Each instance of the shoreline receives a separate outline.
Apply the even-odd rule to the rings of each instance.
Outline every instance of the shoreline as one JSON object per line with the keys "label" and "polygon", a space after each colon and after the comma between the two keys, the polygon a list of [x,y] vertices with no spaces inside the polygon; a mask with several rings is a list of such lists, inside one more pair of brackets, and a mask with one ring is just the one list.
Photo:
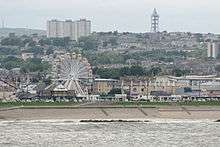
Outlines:
{"label": "shoreline", "polygon": [[8,120],[1,120],[0,118],[0,125],[6,123],[24,123],[28,122],[33,123],[77,123],[75,124],[82,123],[92,123],[96,124],[109,123],[220,123],[220,120],[212,119],[169,119],[155,118],[145,119],[141,119],[135,118],[137,119],[34,119],[26,120],[22,119]]}
{"label": "shoreline", "polygon": [[217,107],[211,106],[160,106],[150,107],[152,106],[144,107],[140,107],[135,106],[131,107],[127,107],[97,106],[91,106],[73,107],[75,106],[67,107],[35,107],[19,107],[0,109],[0,121],[9,120],[46,120],[55,119],[60,120],[64,119],[81,120],[138,120],[161,119],[178,119],[182,120],[186,119],[193,120],[202,120],[206,119],[215,120],[220,120],[220,107],[216,106]]}

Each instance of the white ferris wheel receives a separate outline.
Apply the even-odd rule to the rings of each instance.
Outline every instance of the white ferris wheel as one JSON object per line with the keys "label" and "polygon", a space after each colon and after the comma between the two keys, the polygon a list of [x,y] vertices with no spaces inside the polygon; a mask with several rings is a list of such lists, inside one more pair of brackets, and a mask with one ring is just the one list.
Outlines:
{"label": "white ferris wheel", "polygon": [[63,54],[56,57],[55,62],[53,66],[54,66],[55,79],[59,79],[58,80],[63,82],[63,85],[67,90],[72,91],[76,91],[74,92],[78,95],[86,95],[86,89],[79,83],[83,80],[88,80],[92,78],[92,71],[91,67],[86,58],[82,58],[81,54],[71,53],[73,54],[67,53],[65,54]]}

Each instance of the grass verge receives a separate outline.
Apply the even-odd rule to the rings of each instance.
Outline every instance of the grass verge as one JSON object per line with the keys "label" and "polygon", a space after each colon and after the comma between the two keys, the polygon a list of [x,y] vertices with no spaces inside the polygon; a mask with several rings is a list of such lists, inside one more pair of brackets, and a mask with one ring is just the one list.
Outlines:
{"label": "grass verge", "polygon": [[38,106],[73,106],[78,104],[80,103],[72,102],[0,102],[0,108],[3,107],[1,108],[9,107],[13,107],[28,106],[35,106],[33,107]]}

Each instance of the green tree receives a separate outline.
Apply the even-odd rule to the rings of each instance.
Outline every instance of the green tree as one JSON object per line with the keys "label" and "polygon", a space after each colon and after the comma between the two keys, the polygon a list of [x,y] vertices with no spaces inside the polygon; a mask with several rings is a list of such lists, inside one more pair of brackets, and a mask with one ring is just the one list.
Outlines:
{"label": "green tree", "polygon": [[64,38],[55,38],[51,39],[54,40],[52,42],[54,46],[63,47],[65,46],[65,43]]}
{"label": "green tree", "polygon": [[80,46],[81,47],[85,50],[96,50],[98,45],[98,43],[93,37],[89,36],[87,37],[83,37],[79,38],[78,42]]}
{"label": "green tree", "polygon": [[88,50],[85,54],[86,57],[92,65],[107,64],[112,64],[125,63],[125,59],[120,54],[112,52],[96,53],[88,52]]}
{"label": "green tree", "polygon": [[14,56],[10,56],[6,58],[3,58],[1,61],[1,68],[4,68],[9,70],[15,68],[20,68],[23,63],[23,60],[15,57]]}
{"label": "green tree", "polygon": [[42,46],[48,45],[52,45],[53,44],[53,40],[49,38],[47,38],[39,40],[39,44]]}
{"label": "green tree", "polygon": [[116,94],[121,94],[121,89],[117,88],[113,88],[108,94],[108,95],[112,95],[112,96]]}
{"label": "green tree", "polygon": [[173,68],[172,75],[173,75],[177,77],[180,77],[184,75],[184,72],[180,69],[175,68],[174,70]]}
{"label": "green tree", "polygon": [[14,48],[8,47],[0,47],[0,55],[4,55],[2,56],[9,55],[16,55],[20,54],[21,51],[20,51],[19,47],[12,47]]}
{"label": "green tree", "polygon": [[8,46],[23,46],[23,44],[21,38],[15,37],[12,38],[8,37],[9,38],[5,38],[1,40],[1,45]]}
{"label": "green tree", "polygon": [[50,65],[46,62],[43,62],[41,59],[37,58],[32,58],[34,59],[29,59],[22,65],[21,69],[24,73],[29,72],[44,72],[49,70],[50,69]]}
{"label": "green tree", "polygon": [[104,41],[103,43],[103,47],[107,47],[108,43],[109,42]]}
{"label": "green tree", "polygon": [[118,31],[114,31],[113,34],[115,36],[119,35],[118,34]]}
{"label": "green tree", "polygon": [[100,76],[102,78],[106,78],[119,79],[121,75],[120,76],[120,71],[117,69],[111,69],[99,68],[95,68],[94,70],[93,68],[93,73]]}
{"label": "green tree", "polygon": [[120,69],[120,74],[124,76],[131,76],[131,74],[132,76],[131,71],[129,67],[124,67]]}
{"label": "green tree", "polygon": [[115,37],[113,37],[109,39],[110,44],[113,46],[117,46],[118,45],[117,38]]}
{"label": "green tree", "polygon": [[41,55],[44,53],[44,49],[43,48],[38,46],[35,46],[30,48],[26,51],[28,52]]}
{"label": "green tree", "polygon": [[134,76],[144,76],[145,74],[145,69],[144,71],[143,67],[139,66],[132,66],[130,69],[131,75]]}
{"label": "green tree", "polygon": [[27,38],[22,41],[23,46],[26,46],[24,45],[28,44],[33,41],[31,38]]}
{"label": "green tree", "polygon": [[152,76],[158,76],[162,71],[161,67],[153,67],[149,70],[149,74]]}
{"label": "green tree", "polygon": [[172,76],[173,75],[177,77],[180,77],[190,73],[190,71],[186,70],[182,70],[178,68],[174,68],[172,72]]}
{"label": "green tree", "polygon": [[46,52],[46,55],[49,55],[54,53],[54,52],[53,48],[49,48]]}
{"label": "green tree", "polygon": [[103,68],[97,68],[93,69],[93,73],[100,76],[102,78],[108,78],[119,79],[120,77],[129,76],[143,76],[145,75],[145,71],[142,67],[138,66],[133,66],[131,67],[115,68],[107,68],[109,69]]}

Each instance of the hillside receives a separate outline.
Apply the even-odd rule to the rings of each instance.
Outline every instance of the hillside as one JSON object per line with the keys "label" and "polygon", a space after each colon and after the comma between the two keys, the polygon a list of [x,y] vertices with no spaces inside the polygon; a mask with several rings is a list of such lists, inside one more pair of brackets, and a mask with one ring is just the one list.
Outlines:
{"label": "hillside", "polygon": [[31,29],[23,28],[0,28],[0,37],[4,37],[8,36],[9,33],[14,33],[18,36],[25,35],[37,34],[36,33],[40,35],[46,35],[46,31],[44,30]]}

